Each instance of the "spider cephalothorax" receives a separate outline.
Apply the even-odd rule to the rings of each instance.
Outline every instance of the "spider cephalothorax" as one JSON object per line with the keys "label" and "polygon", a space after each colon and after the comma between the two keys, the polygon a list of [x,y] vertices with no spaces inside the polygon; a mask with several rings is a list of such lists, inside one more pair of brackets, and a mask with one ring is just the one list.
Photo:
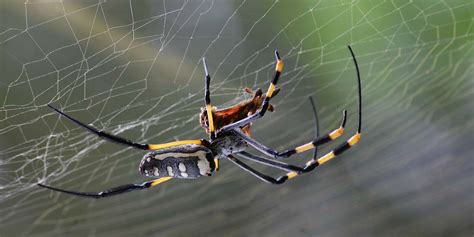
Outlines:
{"label": "spider cephalothorax", "polygon": [[216,158],[218,159],[222,159],[227,158],[228,155],[230,155],[244,151],[248,146],[247,142],[234,131],[232,130],[227,132],[226,132],[220,136],[219,136],[212,140],[211,144],[210,145],[211,150],[216,154]]}
{"label": "spider cephalothorax", "polygon": [[[137,184],[122,185],[102,192],[82,192],[70,191],[41,184],[37,185],[52,190],[83,197],[101,198],[136,190],[144,189],[156,186],[173,178],[193,179],[203,176],[210,176],[213,171],[217,170],[220,159],[226,159],[263,181],[274,184],[280,184],[301,174],[309,172],[344,152],[354,145],[360,140],[362,115],[362,99],[360,75],[355,56],[350,46],[349,47],[357,71],[359,112],[359,122],[357,132],[350,138],[320,158],[315,157],[307,162],[304,167],[296,166],[273,160],[287,158],[295,154],[304,152],[336,139],[343,134],[347,114],[344,109],[342,122],[340,127],[305,144],[280,152],[266,146],[251,138],[248,133],[251,124],[273,108],[269,103],[279,90],[275,88],[282,71],[283,63],[277,51],[275,54],[277,61],[274,76],[266,93],[264,95],[260,89],[254,93],[253,98],[226,109],[217,109],[211,105],[209,85],[210,79],[206,64],[203,58],[205,74],[205,108],[200,115],[201,125],[210,136],[209,140],[183,140],[160,144],[146,144],[136,143],[121,137],[98,130],[75,119],[50,105],[49,106],[57,112],[95,135],[113,142],[143,150],[150,151],[143,157],[138,170],[146,176],[156,177],[152,180]],[[285,175],[275,178],[258,171],[236,158],[235,156],[246,159],[268,166],[287,171]],[[271,158],[266,158],[246,152],[248,145]]]}

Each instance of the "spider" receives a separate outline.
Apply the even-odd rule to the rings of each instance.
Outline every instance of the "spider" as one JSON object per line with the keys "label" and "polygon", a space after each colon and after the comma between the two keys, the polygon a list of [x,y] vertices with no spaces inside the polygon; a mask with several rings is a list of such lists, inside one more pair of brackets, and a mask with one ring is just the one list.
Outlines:
{"label": "spider", "polygon": [[[137,184],[129,184],[116,187],[100,192],[77,192],[53,187],[38,183],[40,187],[77,196],[95,198],[103,198],[135,190],[139,190],[154,187],[173,178],[195,179],[204,176],[209,176],[217,168],[219,159],[227,159],[250,174],[265,182],[273,184],[281,184],[300,175],[311,171],[347,150],[356,144],[361,139],[362,107],[361,83],[359,68],[352,48],[348,46],[357,72],[358,90],[358,128],[355,134],[332,150],[318,159],[315,157],[307,162],[303,167],[288,164],[278,160],[316,148],[320,145],[336,139],[343,134],[347,116],[346,110],[344,110],[340,127],[305,144],[280,152],[264,145],[253,139],[246,133],[251,123],[265,115],[266,111],[270,110],[270,101],[278,90],[276,86],[283,68],[283,63],[277,51],[275,51],[276,63],[275,73],[265,96],[256,91],[254,98],[260,98],[255,102],[242,103],[233,107],[234,112],[228,114],[233,118],[223,121],[227,116],[216,116],[216,114],[225,115],[224,110],[218,110],[211,105],[209,85],[211,79],[204,58],[203,62],[205,73],[205,95],[204,101],[206,106],[200,116],[201,125],[208,129],[210,139],[190,140],[183,140],[160,144],[146,144],[136,143],[124,138],[110,134],[83,123],[59,110],[51,105],[47,105],[61,115],[101,138],[120,144],[143,150],[149,150],[142,159],[139,166],[140,173],[155,179]],[[260,172],[235,157],[236,156],[271,167],[286,171],[285,175],[275,178]],[[252,154],[245,151],[249,145],[272,159]],[[245,110],[250,105],[251,109]]]}

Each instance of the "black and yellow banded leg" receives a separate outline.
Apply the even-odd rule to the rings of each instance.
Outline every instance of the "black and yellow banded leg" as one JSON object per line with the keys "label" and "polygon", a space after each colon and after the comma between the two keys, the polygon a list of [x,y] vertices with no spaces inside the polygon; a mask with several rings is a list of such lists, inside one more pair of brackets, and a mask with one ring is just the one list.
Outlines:
{"label": "black and yellow banded leg", "polygon": [[275,73],[273,78],[271,82],[267,91],[265,99],[268,102],[272,98],[276,88],[276,84],[277,84],[283,68],[283,62],[278,52],[279,51],[275,51],[276,64],[275,67]]}
{"label": "black and yellow banded leg", "polygon": [[307,162],[304,168],[303,172],[297,173],[299,172],[290,172],[285,175],[280,177],[276,179],[277,183],[282,183],[299,175],[302,173],[306,173],[312,171],[317,167],[321,165],[338,156],[359,142],[361,138],[362,116],[362,94],[360,74],[358,64],[352,49],[349,45],[348,47],[353,59],[357,74],[358,86],[358,108],[358,127],[357,131],[353,136],[343,143],[340,144],[334,149],[318,159],[313,159]]}
{"label": "black and yellow banded leg", "polygon": [[[354,145],[360,140],[360,133],[357,133],[344,143],[341,144],[336,148],[322,157],[318,159],[312,159],[311,161],[307,162],[304,168],[298,168],[298,170],[292,170],[284,175],[277,178],[272,177],[264,174],[254,169],[248,165],[232,156],[229,156],[228,159],[239,167],[265,182],[275,184],[281,184],[302,174],[312,171],[317,167],[327,162],[335,157],[339,155]],[[271,165],[267,164],[268,166],[277,167]]]}
{"label": "black and yellow banded leg", "polygon": [[158,185],[171,179],[173,177],[164,177],[145,182],[138,184],[129,184],[116,187],[110,189],[102,192],[79,192],[66,190],[53,187],[42,184],[38,184],[38,186],[52,190],[72,195],[84,197],[94,198],[98,199],[99,198],[103,198],[112,196],[132,191],[136,190],[140,190],[150,188]]}
{"label": "black and yellow banded leg", "polygon": [[290,172],[285,175],[278,178],[277,180],[280,182],[285,182],[285,181],[293,178],[303,173],[307,173],[313,170],[317,167],[327,162],[337,156],[341,154],[359,142],[361,136],[359,132],[357,132],[357,133],[345,142],[341,144],[333,150],[325,155],[318,159],[313,159],[306,163],[305,168],[304,166],[303,172],[297,173],[299,172]]}
{"label": "black and yellow banded leg", "polygon": [[355,144],[359,142],[361,135],[358,131],[357,133],[350,138],[345,142],[339,145],[334,149],[318,159],[313,159],[306,163],[304,170],[311,168],[314,169],[314,168],[323,164],[336,157],[355,145]]}
{"label": "black and yellow banded leg", "polygon": [[287,150],[277,154],[278,159],[279,158],[286,158],[294,154],[301,153],[317,147],[318,146],[328,142],[331,141],[335,140],[343,134],[347,119],[347,111],[343,109],[343,119],[342,119],[340,127],[334,130],[333,131],[315,139],[315,140],[292,149]]}
{"label": "black and yellow banded leg", "polygon": [[210,91],[209,87],[210,85],[210,81],[211,77],[210,77],[205,59],[204,57],[203,60],[203,64],[205,72],[205,100],[207,115],[209,124],[210,138],[213,139],[215,138],[215,128],[213,119],[212,108],[210,97]]}
{"label": "black and yellow banded leg", "polygon": [[[232,156],[228,156],[228,159],[239,167],[265,182],[275,184],[281,184],[302,174],[307,173],[313,170],[317,167],[325,163],[344,152],[358,143],[361,137],[362,115],[362,99],[360,73],[357,62],[351,47],[349,45],[348,47],[350,51],[357,71],[358,87],[358,97],[359,107],[358,116],[359,114],[358,128],[356,134],[343,143],[339,144],[336,148],[318,159],[314,158],[306,163],[305,167],[301,170],[291,170],[286,174],[275,179],[275,178],[264,174],[252,168],[243,162]],[[250,138],[246,138],[246,136],[240,136],[246,141],[257,149],[266,154],[273,155],[272,150],[262,145]],[[287,152],[288,156],[308,150],[316,147],[315,142],[317,139],[315,141],[284,152],[283,153]],[[322,137],[341,136],[345,123],[346,117],[346,113],[344,110],[344,118],[342,123],[340,132],[336,130]],[[242,133],[236,129],[234,129],[235,134],[242,135]],[[313,108],[314,110],[314,103]]]}
{"label": "black and yellow banded leg", "polygon": [[250,123],[263,116],[264,116],[270,105],[270,99],[280,90],[275,88],[277,84],[283,68],[283,62],[280,57],[278,51],[275,51],[276,62],[275,73],[273,78],[268,89],[264,100],[260,108],[253,114],[243,119],[227,125],[218,130],[217,133],[222,133],[233,129],[238,128]]}
{"label": "black and yellow banded leg", "polygon": [[[236,153],[239,157],[253,161],[264,165],[272,167],[291,172],[295,172],[298,174],[310,171],[311,167],[304,167],[304,168],[297,166],[292,165],[282,162],[254,155],[250,153],[244,151]],[[314,116],[315,122],[315,138],[319,137],[319,125],[316,107],[312,97],[309,97],[309,101],[310,101]],[[313,160],[317,158],[317,147],[315,147],[313,156]],[[267,181],[269,179],[268,175],[267,177]]]}
{"label": "black and yellow banded leg", "polygon": [[215,158],[217,159],[214,159],[215,169],[214,169],[216,172],[219,171],[220,168],[219,159]]}
{"label": "black and yellow banded leg", "polygon": [[[348,46],[350,52],[356,69],[357,74],[358,90],[358,128],[356,133],[350,138],[345,142],[340,144],[334,149],[320,158],[318,159],[314,158],[306,163],[303,173],[308,172],[321,165],[327,162],[337,156],[341,154],[353,146],[358,143],[361,137],[362,119],[362,91],[361,84],[360,73],[357,61],[352,48]],[[286,179],[290,179],[299,175],[298,173],[291,172],[286,175]]]}
{"label": "black and yellow banded leg", "polygon": [[120,144],[133,147],[138,149],[147,150],[154,150],[161,149],[178,145],[191,144],[202,145],[206,142],[203,140],[185,140],[172,142],[161,144],[146,144],[136,143],[124,138],[101,131],[91,126],[85,124],[72,117],[61,111],[51,105],[47,106],[51,108],[68,119],[91,133],[96,135],[101,138]]}
{"label": "black and yellow banded leg", "polygon": [[319,137],[314,140],[310,142],[292,149],[286,150],[282,152],[279,152],[264,145],[250,137],[241,131],[237,130],[233,130],[235,134],[242,138],[244,140],[250,145],[262,153],[267,155],[278,159],[283,158],[287,158],[295,154],[304,152],[314,148],[318,146],[328,142],[334,140],[343,134],[346,122],[347,116],[347,111],[344,109],[342,121],[340,127],[336,129],[331,132]]}

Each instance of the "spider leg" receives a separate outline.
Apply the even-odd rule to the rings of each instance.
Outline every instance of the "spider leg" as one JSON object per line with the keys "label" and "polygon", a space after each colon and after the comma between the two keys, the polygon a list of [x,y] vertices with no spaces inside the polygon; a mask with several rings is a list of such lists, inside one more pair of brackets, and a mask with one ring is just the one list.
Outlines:
{"label": "spider leg", "polygon": [[244,151],[236,153],[235,154],[242,158],[250,160],[261,164],[279,169],[287,171],[303,172],[304,168],[284,163],[284,162],[277,161],[254,155]]}
{"label": "spider leg", "polygon": [[195,144],[200,145],[206,142],[203,140],[185,140],[166,143],[160,144],[146,144],[136,143],[124,138],[101,131],[91,126],[85,124],[72,117],[61,111],[51,105],[47,106],[51,108],[71,121],[75,123],[81,127],[94,134],[101,138],[120,144],[130,146],[138,149],[147,150],[155,150],[169,147],[178,145],[191,144]]}
{"label": "spider leg", "polygon": [[[307,168],[302,168],[300,167],[287,164],[286,163],[268,159],[263,157],[260,157],[243,151],[243,152],[235,153],[240,157],[250,160],[269,166],[283,170],[288,171],[303,172],[307,172],[311,170]],[[317,138],[319,135],[319,126],[316,107],[312,97],[310,95],[309,100],[310,100],[314,115],[315,121],[315,134]],[[313,160],[317,158],[317,147],[315,147],[313,156]]]}
{"label": "spider leg", "polygon": [[[319,128],[319,121],[316,108],[312,96],[309,97],[309,98],[313,112],[314,117],[315,121],[315,136],[316,138],[319,137],[320,133]],[[317,157],[318,149],[317,145],[314,149],[313,159],[316,159]]]}
{"label": "spider leg", "polygon": [[[203,64],[205,72],[205,101],[207,114],[208,118],[209,126],[210,138],[211,140],[215,138],[215,128],[213,119],[212,108],[210,97],[210,88],[209,90],[211,76],[210,77],[205,59],[204,57],[203,60]],[[215,167],[217,168],[214,170],[218,171],[219,169],[219,161],[218,159],[214,159]]]}
{"label": "spider leg", "polygon": [[317,167],[317,164],[312,164],[308,166],[306,166],[300,171],[291,171],[286,174],[277,178],[276,179],[259,171],[258,171],[231,155],[230,154],[227,158],[233,163],[254,176],[265,182],[273,184],[281,184],[303,173],[305,173],[309,172],[313,170]]}
{"label": "spider leg", "polygon": [[[288,180],[292,179],[302,174],[307,173],[313,170],[317,167],[323,164],[344,152],[358,142],[360,138],[360,134],[357,133],[347,141],[341,144],[333,150],[322,157],[318,159],[312,159],[306,163],[304,168],[298,168],[299,170],[294,170],[289,172],[284,175],[277,178],[276,179],[270,176],[264,174],[254,169],[243,162],[239,160],[232,156],[228,156],[229,160],[244,170],[250,173],[261,180],[268,183],[277,184],[281,184]],[[270,167],[271,165],[266,164]]]}
{"label": "spider leg", "polygon": [[237,129],[233,130],[235,134],[244,140],[250,145],[261,152],[269,156],[276,158],[286,158],[292,155],[306,151],[333,140],[337,138],[343,134],[347,116],[347,112],[345,109],[343,112],[343,116],[341,124],[339,128],[334,130],[331,132],[317,138],[310,142],[292,149],[286,150],[282,152],[279,152],[262,144],[254,139],[248,136],[241,131]]}
{"label": "spider leg", "polygon": [[43,188],[46,188],[55,191],[77,196],[93,198],[103,198],[112,196],[132,191],[150,188],[158,185],[162,183],[171,179],[173,177],[163,177],[157,179],[145,182],[138,184],[129,184],[116,187],[110,189],[105,191],[96,193],[92,192],[79,192],[66,190],[53,187],[38,183],[37,185]]}
{"label": "spider leg", "polygon": [[[258,150],[267,155],[277,158],[286,158],[292,155],[306,151],[314,148],[317,146],[327,142],[333,140],[343,134],[347,113],[344,109],[343,116],[343,120],[340,127],[332,132],[325,135],[317,138],[311,142],[305,144],[292,149],[281,152],[271,149],[251,138],[237,129],[233,130],[235,134],[239,136],[249,144]],[[337,153],[341,153],[343,151],[356,143],[360,140],[362,117],[362,103],[361,84],[360,73],[357,61],[353,52],[352,48],[348,46],[350,52],[353,59],[357,74],[358,90],[358,100],[359,108],[358,113],[359,117],[358,122],[358,129],[355,135],[348,140],[347,142],[340,145],[341,147],[336,148],[333,155],[337,155]],[[327,155],[330,156],[329,152]]]}
{"label": "spider leg", "polygon": [[212,107],[210,97],[210,91],[209,87],[210,85],[210,81],[211,77],[210,77],[205,59],[204,57],[203,60],[203,64],[205,72],[205,100],[206,108],[208,119],[209,125],[210,137],[211,139],[215,138],[215,128],[213,120]]}
{"label": "spider leg", "polygon": [[259,110],[255,113],[243,119],[227,125],[218,130],[217,133],[225,132],[245,125],[252,122],[261,117],[264,116],[270,105],[269,100],[280,90],[276,90],[275,87],[281,74],[283,66],[283,62],[280,57],[278,51],[275,51],[275,56],[277,61],[274,76],[267,91],[265,98]]}
{"label": "spider leg", "polygon": [[353,59],[357,74],[358,84],[358,91],[359,113],[358,128],[356,133],[350,138],[346,142],[339,144],[336,148],[317,160],[314,159],[306,163],[306,166],[316,165],[317,166],[322,164],[339,155],[354,145],[359,141],[361,137],[362,115],[362,103],[361,86],[360,73],[357,61],[352,49],[349,44],[348,48],[350,52]]}
{"label": "spider leg", "polygon": [[263,181],[268,183],[275,184],[280,184],[284,182],[273,178],[273,177],[266,175],[254,169],[243,162],[239,160],[233,156],[229,155],[227,158],[233,163],[240,167],[242,169],[246,171]]}
{"label": "spider leg", "polygon": [[236,165],[260,179],[268,183],[276,184],[280,184],[301,174],[309,172],[313,170],[317,167],[327,162],[337,156],[341,154],[356,144],[360,140],[361,136],[362,115],[361,111],[362,107],[361,89],[360,74],[357,62],[351,47],[348,46],[352,56],[357,72],[358,85],[359,101],[359,119],[357,132],[350,138],[347,141],[340,144],[334,149],[318,159],[313,158],[313,159],[307,162],[302,172],[290,171],[285,176],[281,176],[276,179],[262,173],[252,168],[241,161],[232,156],[228,156],[228,159]]}

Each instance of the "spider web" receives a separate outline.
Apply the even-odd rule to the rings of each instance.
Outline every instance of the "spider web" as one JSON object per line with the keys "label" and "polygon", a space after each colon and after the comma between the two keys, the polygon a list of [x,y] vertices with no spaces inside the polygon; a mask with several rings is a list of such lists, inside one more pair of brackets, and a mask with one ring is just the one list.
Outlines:
{"label": "spider web", "polygon": [[[0,236],[181,236],[185,235],[252,236],[261,235],[284,236],[352,236],[354,232],[365,236],[396,235],[465,235],[473,233],[473,163],[468,158],[473,152],[474,63],[473,22],[474,4],[470,1],[252,1],[52,1],[1,1],[0,6],[0,65],[2,76],[0,83]],[[144,152],[102,141],[46,107],[49,103],[85,123],[138,142],[159,143],[182,139],[195,139],[206,137],[197,116],[204,102],[204,75],[201,58],[206,58],[211,74],[211,97],[214,105],[227,107],[250,96],[243,92],[244,87],[266,89],[274,69],[273,49],[278,49],[286,63],[279,86],[283,89],[274,100],[276,111],[255,123],[252,129],[253,137],[267,145],[280,150],[306,142],[314,136],[314,123],[308,97],[315,97],[322,133],[337,127],[342,108],[349,109],[349,120],[344,140],[355,130],[357,109],[355,69],[347,49],[348,43],[354,48],[362,74],[364,111],[363,138],[360,144],[329,164],[282,186],[273,186],[262,183],[227,162],[222,162],[222,170],[212,177],[195,180],[174,180],[151,190],[132,193],[104,200],[87,200],[39,189],[35,184],[39,182],[66,189],[82,191],[99,191],[123,184],[143,182],[136,168]],[[304,164],[309,155],[302,155],[290,160],[296,164]],[[281,172],[256,166],[266,172],[277,176]],[[323,146],[321,153],[329,151],[334,145]]]}

